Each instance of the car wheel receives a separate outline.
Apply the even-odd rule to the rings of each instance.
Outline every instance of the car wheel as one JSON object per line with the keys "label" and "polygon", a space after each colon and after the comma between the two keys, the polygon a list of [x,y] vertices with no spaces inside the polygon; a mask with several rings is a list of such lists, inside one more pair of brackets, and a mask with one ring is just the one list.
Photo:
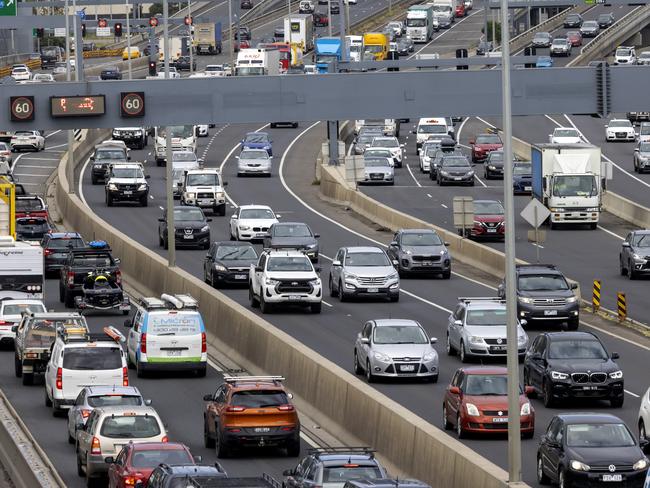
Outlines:
{"label": "car wheel", "polygon": [[466,363],[468,362],[468,358],[465,349],[464,343],[462,340],[459,345],[459,353],[460,359],[462,363]]}
{"label": "car wheel", "polygon": [[271,306],[265,302],[264,295],[264,290],[260,289],[260,299],[259,297],[260,309],[261,313],[264,314],[270,313],[271,309]]}
{"label": "car wheel", "polygon": [[460,415],[457,415],[456,424],[456,433],[458,438],[461,439],[465,438],[466,436],[465,430],[463,429],[461,420]]}
{"label": "car wheel", "polygon": [[69,431],[70,430],[66,429],[67,433],[67,440],[69,444],[74,445],[76,441],[74,437],[70,435]]}
{"label": "car wheel", "polygon": [[639,439],[642,440],[647,440],[647,436],[645,427],[644,422],[645,421],[641,420],[639,422]]}
{"label": "car wheel", "polygon": [[15,363],[15,376],[19,378],[22,377],[22,362],[18,357],[17,353],[16,352],[14,361]]}
{"label": "car wheel", "polygon": [[336,297],[337,295],[333,287],[333,284],[331,274],[328,281],[328,283],[329,293],[330,297]]}
{"label": "car wheel", "polygon": [[537,461],[537,470],[536,468],[537,479],[538,483],[542,485],[548,485],[550,482],[550,478],[544,473],[542,460],[540,456],[538,456]]}
{"label": "car wheel", "polygon": [[451,430],[452,426],[448,419],[448,414],[447,410],[446,403],[444,403],[442,409],[442,421],[443,429],[446,430]]}
{"label": "car wheel", "polygon": [[166,251],[169,247],[168,242],[168,239],[166,235],[164,238],[163,236],[163,247]]}
{"label": "car wheel", "polygon": [[447,270],[442,273],[442,279],[450,279],[451,275],[451,270]]}
{"label": "car wheel", "polygon": [[628,270],[627,275],[630,281],[636,279],[636,273],[633,268],[632,262],[629,262],[628,265]]}
{"label": "car wheel", "polygon": [[353,369],[355,374],[359,375],[363,374],[364,370],[363,369],[359,363],[358,356],[356,348],[354,351],[353,362]]}
{"label": "car wheel", "polygon": [[389,297],[390,302],[394,303],[399,301],[400,296],[398,293],[397,295]]}
{"label": "car wheel", "polygon": [[543,399],[544,406],[548,408],[553,406],[554,402],[553,396],[552,393],[552,388],[549,386],[547,381],[544,381],[542,389]]}
{"label": "car wheel", "polygon": [[558,474],[558,488],[567,488],[567,486],[565,478],[565,473],[560,467],[560,470]]}
{"label": "car wheel", "polygon": [[148,196],[146,195],[140,199],[140,205],[143,207],[147,207],[148,205]]}
{"label": "car wheel", "polygon": [[83,468],[78,450],[77,451],[77,456],[76,454],[77,460],[77,472],[78,476],[83,477],[85,476],[85,472]]}
{"label": "car wheel", "polygon": [[34,378],[34,374],[32,373],[23,373],[22,378],[22,384],[25,386],[29,386],[33,385]]}
{"label": "car wheel", "polygon": [[107,193],[106,198],[106,203],[107,207],[112,207],[113,205],[113,200],[109,193],[108,195]]}
{"label": "car wheel", "polygon": [[64,292],[64,303],[67,308],[73,308],[74,306],[74,295],[66,290]]}
{"label": "car wheel", "polygon": [[579,326],[579,318],[573,318],[568,320],[567,325],[569,330],[577,330]]}
{"label": "car wheel", "polygon": [[44,402],[46,407],[48,407],[48,408],[52,406],[52,402],[49,397],[47,393],[47,389],[45,387],[44,390]]}
{"label": "car wheel", "polygon": [[320,302],[316,303],[312,303],[310,306],[310,310],[312,314],[320,314],[321,312],[322,307],[322,303]]}
{"label": "car wheel", "polygon": [[298,457],[300,454],[300,441],[298,440],[291,440],[287,442],[287,444],[286,449],[288,458],[289,457]]}
{"label": "car wheel", "polygon": [[610,400],[610,404],[612,408],[620,408],[623,406],[624,402],[624,396],[619,396],[621,397],[614,398]]}
{"label": "car wheel", "polygon": [[372,372],[371,366],[369,360],[367,360],[366,363],[365,374],[366,372],[366,379],[368,383],[374,383],[375,381],[375,376]]}
{"label": "car wheel", "polygon": [[345,302],[347,299],[343,290],[343,288],[341,280],[339,280],[338,287],[338,295],[340,302]]}
{"label": "car wheel", "polygon": [[204,420],[204,431],[203,435],[204,447],[212,449],[215,448],[215,440],[211,437],[210,437],[205,419]]}
{"label": "car wheel", "polygon": [[145,376],[145,372],[142,366],[142,363],[136,360],[136,374],[138,378],[142,378]]}
{"label": "car wheel", "polygon": [[252,308],[256,308],[259,306],[259,302],[255,296],[252,289],[252,285],[250,285],[249,288],[249,300]]}
{"label": "car wheel", "polygon": [[619,264],[620,274],[621,276],[625,276],[627,275],[627,271],[625,267],[623,265],[622,260],[619,260]]}
{"label": "car wheel", "polygon": [[447,355],[451,356],[455,356],[456,355],[456,351],[455,350],[451,344],[449,334],[447,334],[446,339],[446,349]]}
{"label": "car wheel", "polygon": [[216,436],[215,445],[215,449],[217,458],[227,458],[229,454],[227,447],[223,441],[222,441],[220,432],[216,426],[215,433],[216,431],[215,438]]}

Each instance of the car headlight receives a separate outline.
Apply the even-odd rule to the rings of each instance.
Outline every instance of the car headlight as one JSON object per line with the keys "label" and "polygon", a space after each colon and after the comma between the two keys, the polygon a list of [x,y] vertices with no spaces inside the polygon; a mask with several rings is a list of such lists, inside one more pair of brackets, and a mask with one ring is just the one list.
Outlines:
{"label": "car headlight", "polygon": [[528,339],[528,336],[524,334],[522,335],[518,335],[518,345],[522,345],[527,343]]}
{"label": "car headlight", "polygon": [[110,183],[108,186],[109,191],[110,190],[115,191],[117,190],[117,186],[113,183]]}
{"label": "car headlight", "polygon": [[619,370],[608,374],[611,379],[622,379],[623,377],[623,372]]}
{"label": "car headlight", "polygon": [[412,253],[412,251],[407,249],[402,251],[404,252],[404,253],[408,255],[411,255]]}
{"label": "car headlight", "polygon": [[529,402],[527,402],[523,404],[520,411],[520,415],[522,416],[526,416],[531,414],[531,406]]}
{"label": "car headlight", "polygon": [[187,198],[194,199],[196,195],[196,194],[192,192],[188,192],[190,193],[187,193]]}
{"label": "car headlight", "polygon": [[633,253],[632,255],[633,259],[638,260],[640,260],[644,258],[640,255],[636,253]]}
{"label": "car headlight", "polygon": [[565,209],[561,207],[558,207],[554,208],[550,208],[551,212],[557,213],[561,213],[565,212]]}
{"label": "car headlight", "polygon": [[224,266],[220,264],[216,264],[215,263],[214,268],[216,271],[225,272],[227,271],[227,268]]}
{"label": "car headlight", "polygon": [[633,469],[636,470],[641,470],[645,469],[648,465],[648,463],[647,459],[643,458],[638,461],[633,465]]}
{"label": "car headlight", "polygon": [[240,225],[239,228],[241,230],[249,230],[250,228],[250,226],[244,225]]}
{"label": "car headlight", "polygon": [[468,341],[472,344],[482,344],[484,343],[484,339],[482,337],[476,336],[469,336]]}
{"label": "car headlight", "polygon": [[574,296],[566,298],[566,303],[573,303],[577,301],[577,297]]}
{"label": "car headlight", "polygon": [[533,298],[527,297],[518,297],[518,301],[525,304],[532,304],[533,302]]}
{"label": "car headlight", "polygon": [[224,197],[224,193],[223,191],[219,191],[217,192],[216,193],[216,198],[222,198]]}
{"label": "car headlight", "polygon": [[274,279],[268,278],[266,278],[265,283],[268,286],[274,286],[280,283],[279,281]]}
{"label": "car headlight", "polygon": [[321,281],[318,277],[317,279],[312,280],[309,282],[312,286],[316,287],[320,287],[321,285]]}
{"label": "car headlight", "polygon": [[375,352],[374,354],[374,358],[377,360],[384,362],[389,362],[391,361],[391,357],[383,353],[379,352]]}
{"label": "car headlight", "polygon": [[424,362],[428,362],[432,361],[437,357],[437,353],[433,350],[423,356],[423,360]]}
{"label": "car headlight", "polygon": [[474,404],[468,403],[466,405],[466,409],[469,416],[480,416],[479,410],[478,409]]}
{"label": "car headlight", "polygon": [[209,225],[206,225],[201,228],[201,232],[208,232],[210,229]]}
{"label": "car headlight", "polygon": [[449,173],[447,171],[441,170],[440,172],[442,176],[449,176]]}
{"label": "car headlight", "polygon": [[570,374],[554,371],[552,371],[551,374],[552,379],[559,380],[561,380],[568,379],[569,375]]}
{"label": "car headlight", "polygon": [[314,249],[319,245],[315,243],[313,244],[311,244],[307,245],[307,248],[310,249]]}
{"label": "car headlight", "polygon": [[358,279],[357,275],[351,274],[346,274],[345,277],[346,280],[356,280]]}
{"label": "car headlight", "polygon": [[590,207],[585,210],[588,212],[598,212],[600,210],[599,207]]}
{"label": "car headlight", "polygon": [[491,170],[495,170],[496,169],[495,166],[491,165],[490,165],[487,167]]}
{"label": "car headlight", "polygon": [[474,171],[470,171],[466,174],[469,176],[473,176],[474,175]]}
{"label": "car headlight", "polygon": [[387,276],[387,281],[397,280],[399,277],[398,273],[396,272],[394,272]]}
{"label": "car headlight", "polygon": [[144,184],[140,184],[138,188],[138,191],[142,191],[147,190],[147,184],[143,183]]}
{"label": "car headlight", "polygon": [[580,471],[589,471],[591,467],[581,462],[576,460],[571,460],[570,465],[573,470]]}

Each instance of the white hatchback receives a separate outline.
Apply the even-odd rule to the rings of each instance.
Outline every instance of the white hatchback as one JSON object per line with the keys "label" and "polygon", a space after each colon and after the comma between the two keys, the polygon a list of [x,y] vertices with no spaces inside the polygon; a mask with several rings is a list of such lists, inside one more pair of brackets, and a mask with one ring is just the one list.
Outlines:
{"label": "white hatchback", "polygon": [[245,205],[238,208],[236,212],[231,216],[230,223],[230,234],[232,239],[237,240],[261,240],[268,236],[268,230],[273,224],[278,222],[280,215],[276,215],[270,207],[261,205]]}

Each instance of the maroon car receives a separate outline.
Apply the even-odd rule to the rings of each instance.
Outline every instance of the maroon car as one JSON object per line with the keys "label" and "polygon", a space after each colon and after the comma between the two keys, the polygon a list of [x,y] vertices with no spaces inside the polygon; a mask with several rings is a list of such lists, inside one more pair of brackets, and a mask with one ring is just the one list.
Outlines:
{"label": "maroon car", "polygon": [[505,237],[505,213],[503,205],[499,201],[493,200],[474,200],[474,224],[471,230],[471,237],[476,238],[495,238],[503,241]]}
{"label": "maroon car", "polygon": [[502,149],[503,145],[499,135],[498,134],[484,133],[476,136],[476,138],[469,141],[471,146],[472,158],[472,163],[482,163],[486,158],[488,153],[495,150]]}
{"label": "maroon car", "polygon": [[326,13],[315,12],[313,15],[313,25],[319,27],[329,26],[329,19]]}
{"label": "maroon car", "polygon": [[573,47],[581,46],[582,44],[582,34],[578,31],[568,31],[566,35],[567,38]]}

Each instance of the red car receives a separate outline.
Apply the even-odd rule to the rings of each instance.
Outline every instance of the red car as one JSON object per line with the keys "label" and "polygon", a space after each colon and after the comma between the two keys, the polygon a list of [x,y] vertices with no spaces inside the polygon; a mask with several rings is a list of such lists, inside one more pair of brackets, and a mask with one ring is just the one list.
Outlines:
{"label": "red car", "polygon": [[313,15],[313,25],[319,27],[329,26],[329,19],[327,15],[328,14],[316,12]]}
{"label": "red car", "polygon": [[134,487],[138,481],[142,481],[143,488],[147,487],[147,480],[154,469],[161,463],[172,465],[193,465],[201,461],[200,457],[193,457],[188,447],[180,443],[173,443],[152,442],[148,443],[130,443],[124,446],[115,459],[111,457],[106,458],[106,462],[110,464],[108,471],[108,488],[127,488]]}
{"label": "red car", "polygon": [[457,18],[461,18],[465,16],[467,12],[465,7],[464,4],[457,4],[455,8],[455,15]]}
{"label": "red car", "polygon": [[494,200],[474,200],[474,223],[470,233],[470,237],[479,238],[496,238],[502,240],[505,238],[505,211],[501,202]]}
{"label": "red car", "polygon": [[568,31],[566,35],[567,38],[573,47],[581,46],[582,44],[582,34],[578,31]]}
{"label": "red car", "polygon": [[472,163],[480,163],[484,161],[488,152],[499,149],[502,149],[503,144],[498,134],[483,133],[485,134],[479,134],[476,138],[469,141],[471,146],[472,158]]}
{"label": "red car", "polygon": [[[443,425],[445,430],[455,429],[459,439],[470,433],[500,433],[507,434],[508,428],[507,369],[503,367],[477,367],[460,368],[456,371],[446,392],[443,403]],[[527,387],[523,391],[520,386],[520,396],[519,400],[520,410],[521,433],[524,438],[532,438],[534,434],[535,418],[534,408],[526,396],[533,394],[533,387]]]}

